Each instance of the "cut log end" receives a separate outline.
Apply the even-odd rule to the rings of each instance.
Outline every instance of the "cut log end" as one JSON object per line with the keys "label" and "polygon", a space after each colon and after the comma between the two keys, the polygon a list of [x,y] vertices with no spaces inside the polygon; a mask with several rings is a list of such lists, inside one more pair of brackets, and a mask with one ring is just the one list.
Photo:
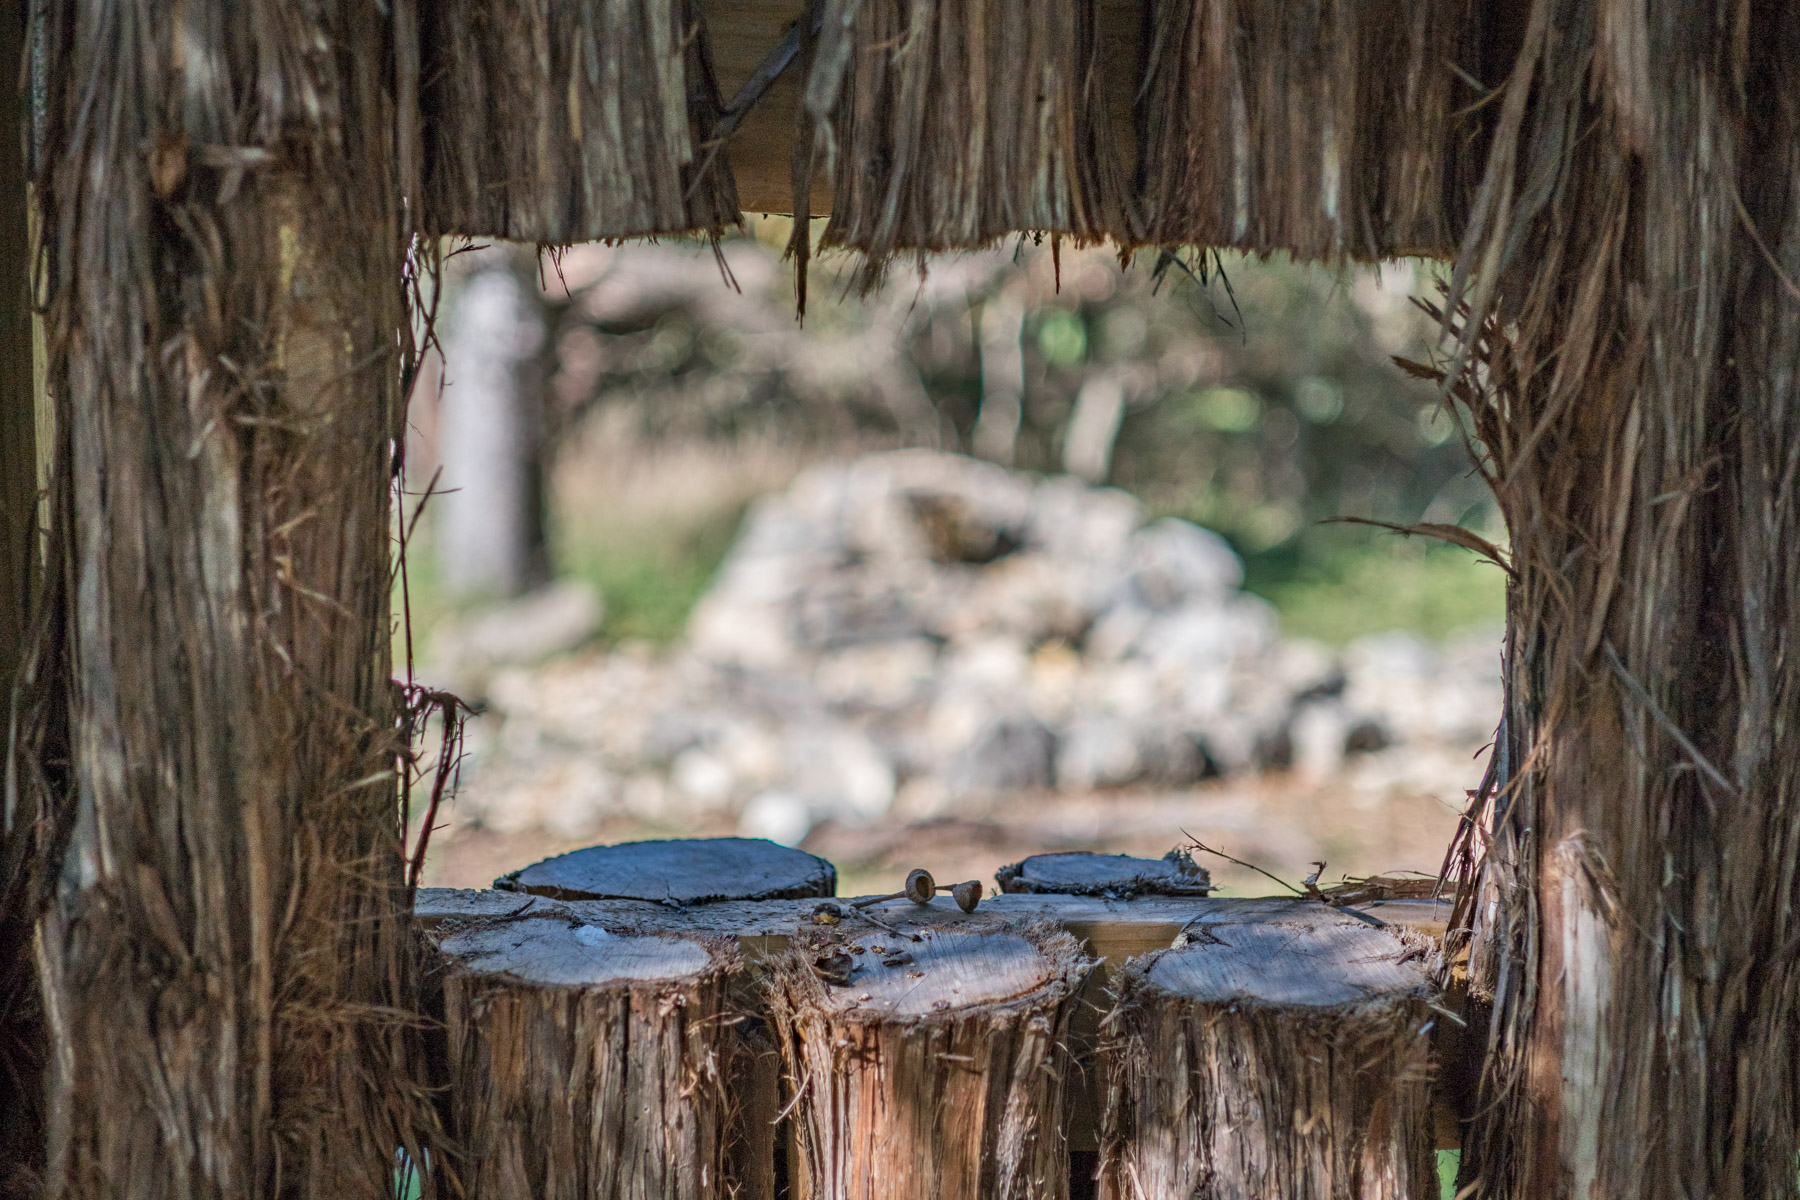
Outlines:
{"label": "cut log end", "polygon": [[722,939],[636,935],[557,917],[523,917],[445,930],[440,944],[453,1139],[467,1154],[457,1171],[472,1195],[539,1200],[654,1196],[690,1200],[730,1196],[741,1173],[742,1120],[733,1101],[732,1076],[743,1060],[727,991],[741,964],[736,948]]}
{"label": "cut log end", "polygon": [[1120,1002],[1101,1053],[1108,1079],[1101,1159],[1101,1195],[1116,1200],[1141,1200],[1168,1195],[1402,1198],[1436,1196],[1435,1143],[1430,1076],[1431,984],[1409,941],[1319,905],[1270,905],[1243,917],[1196,922],[1173,948],[1133,960],[1117,977]]}
{"label": "cut log end", "polygon": [[566,900],[640,900],[681,905],[721,902],[830,897],[836,895],[836,869],[824,859],[762,839],[712,838],[637,842],[587,848],[551,858],[497,879],[495,887]]}
{"label": "cut log end", "polygon": [[1061,1131],[1069,1020],[1076,991],[1091,964],[1068,934],[1035,925],[980,933],[932,930],[806,939],[771,964],[768,992],[793,1098],[798,1153],[792,1165],[796,1196],[864,1200],[890,1196],[1059,1198],[1067,1195],[1067,1148]]}
{"label": "cut log end", "polygon": [[1184,852],[1176,849],[1159,860],[1079,851],[1030,856],[995,873],[1001,892],[1104,896],[1122,898],[1142,896],[1206,896],[1212,891],[1209,873]]}

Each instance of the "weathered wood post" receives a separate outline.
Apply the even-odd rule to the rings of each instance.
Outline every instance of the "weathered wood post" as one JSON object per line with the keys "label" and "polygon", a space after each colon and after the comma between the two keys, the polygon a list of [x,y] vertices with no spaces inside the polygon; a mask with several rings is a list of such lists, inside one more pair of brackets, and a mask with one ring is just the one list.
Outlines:
{"label": "weathered wood post", "polygon": [[331,0],[297,6],[264,0],[136,0],[100,5],[68,1],[43,5],[44,147],[35,183],[46,253],[48,384],[59,434],[50,517],[64,554],[51,566],[74,666],[59,684],[73,736],[69,788],[49,798],[73,829],[52,907],[37,932],[51,1043],[47,1197],[372,1197],[392,1194],[400,1149],[419,1162],[433,1139],[430,1104],[415,1064],[417,994],[395,798],[396,722],[390,681],[389,520],[402,369],[411,356],[395,117],[409,110],[405,0],[386,6]]}
{"label": "weathered wood post", "polygon": [[658,934],[654,913],[603,923],[577,917],[557,900],[639,900],[692,912],[727,901],[829,897],[835,893],[836,871],[826,860],[762,840],[725,838],[654,841],[588,848],[529,866],[498,882],[528,896],[512,915],[447,922],[437,928],[448,1075],[445,1107],[459,1155],[455,1171],[476,1196],[529,1200],[663,1200],[774,1200],[780,1061],[735,941],[712,934]]}
{"label": "weathered wood post", "polygon": [[1425,948],[1317,903],[1275,901],[1213,912],[1191,924],[1173,948],[1136,958],[1114,976],[1119,1002],[1108,1018],[1101,1056],[1109,1086],[1103,1122],[1100,1195],[1108,1200],[1254,1200],[1426,1200],[1437,1195],[1428,1028],[1432,1019],[1428,978],[1408,959]]}
{"label": "weathered wood post", "polygon": [[880,1200],[898,1195],[923,1200],[1055,1200],[1068,1194],[1068,1157],[1063,1130],[1064,1082],[1069,1065],[1065,1036],[1076,992],[1090,964],[1070,935],[1042,926],[972,932],[941,928],[892,933],[857,925],[854,936],[842,929],[797,943],[770,967],[769,1000],[786,1062],[795,1131],[789,1165],[793,1195],[801,1200]]}
{"label": "weathered wood post", "polygon": [[1800,1079],[1794,1068],[1800,968],[1800,660],[1800,286],[1800,7],[1657,0],[1633,5],[1539,0],[1528,6],[1516,65],[1498,93],[1493,148],[1464,249],[1470,311],[1455,311],[1471,366],[1458,391],[1471,406],[1511,540],[1508,751],[1488,875],[1497,907],[1475,950],[1494,1006],[1491,1052],[1464,1155],[1465,1181],[1491,1197],[1762,1197],[1793,1194]]}
{"label": "weathered wood post", "polygon": [[497,1200],[701,1200],[767,1193],[768,1170],[759,1173],[764,1187],[739,1189],[731,1161],[732,1071],[737,1053],[737,1022],[728,997],[741,964],[735,945],[717,938],[633,935],[553,914],[481,923],[445,935],[440,947],[447,961],[443,982],[453,1140],[461,1153],[456,1171],[470,1195]]}

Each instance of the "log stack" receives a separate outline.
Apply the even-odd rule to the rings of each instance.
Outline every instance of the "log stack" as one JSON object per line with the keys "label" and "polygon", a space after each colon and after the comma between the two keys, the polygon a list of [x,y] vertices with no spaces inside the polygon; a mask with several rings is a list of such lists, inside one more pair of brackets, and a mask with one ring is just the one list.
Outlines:
{"label": "log stack", "polygon": [[1291,1200],[1393,1200],[1437,1196],[1430,1068],[1431,991],[1423,960],[1431,953],[1427,942],[1401,937],[1374,918],[1352,916],[1317,903],[1273,901],[1216,910],[1195,921],[1170,948],[1133,959],[1117,975],[1118,1000],[1100,1056],[1108,1078],[1100,1167],[1100,1195],[1111,1200],[1282,1198]]}

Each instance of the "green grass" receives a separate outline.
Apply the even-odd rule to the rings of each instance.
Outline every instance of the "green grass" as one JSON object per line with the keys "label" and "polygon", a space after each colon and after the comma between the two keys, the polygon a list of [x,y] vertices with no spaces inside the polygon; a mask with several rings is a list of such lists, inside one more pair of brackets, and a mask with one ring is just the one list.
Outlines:
{"label": "green grass", "polygon": [[1456,1192],[1456,1179],[1460,1164],[1460,1150],[1441,1150],[1436,1151],[1437,1157],[1437,1165],[1440,1187],[1440,1200],[1454,1200]]}
{"label": "green grass", "polygon": [[1498,568],[1461,549],[1383,535],[1369,539],[1359,538],[1326,554],[1272,561],[1248,557],[1246,588],[1268,599],[1278,609],[1284,633],[1340,645],[1363,635],[1390,630],[1406,630],[1435,641],[1463,629],[1504,619],[1504,579]]}
{"label": "green grass", "polygon": [[710,514],[692,525],[676,528],[611,529],[597,524],[571,529],[561,540],[557,560],[562,574],[590,582],[600,590],[606,609],[601,635],[608,641],[639,640],[667,646],[681,636],[692,608],[706,590],[735,535],[743,509],[735,507]]}

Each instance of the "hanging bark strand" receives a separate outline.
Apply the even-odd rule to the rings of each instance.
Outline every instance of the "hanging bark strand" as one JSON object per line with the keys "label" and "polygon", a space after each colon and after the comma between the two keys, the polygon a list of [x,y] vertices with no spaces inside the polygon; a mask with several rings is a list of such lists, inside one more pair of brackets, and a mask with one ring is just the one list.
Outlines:
{"label": "hanging bark strand", "polygon": [[[818,48],[807,81],[800,139],[815,137],[832,181],[832,210],[824,242],[861,249],[877,270],[897,251],[967,249],[1023,229],[1095,239],[1127,230],[1122,205],[1122,160],[1106,140],[1096,29],[1097,0],[1048,0],[1019,7],[990,0],[825,0]],[[805,211],[811,178],[806,175],[793,207]]]}
{"label": "hanging bark strand", "polygon": [[1067,1059],[1066,1035],[1075,992],[1090,965],[1070,935],[1038,926],[998,932],[927,931],[822,937],[801,941],[772,964],[769,1003],[787,1066],[797,1152],[789,1161],[794,1195],[803,1200],[881,1200],[896,1196],[930,1200],[982,1197],[992,1200],[1060,1200],[1068,1194],[1068,1157],[1061,1122]]}
{"label": "hanging bark strand", "polygon": [[59,431],[52,520],[58,538],[51,610],[67,612],[69,720],[74,732],[70,787],[49,798],[74,823],[55,902],[39,929],[40,963],[53,1042],[47,1194],[52,1197],[379,1196],[393,1191],[397,1149],[423,1160],[432,1124],[413,1053],[414,972],[394,799],[394,715],[389,682],[389,489],[410,326],[404,298],[387,28],[379,6],[327,0],[300,8],[267,0],[140,0],[102,5],[70,1],[45,11],[47,153],[36,180],[46,246],[50,389]]}
{"label": "hanging bark strand", "polygon": [[1473,0],[1330,0],[1306,5],[1277,0],[1150,0],[1151,50],[1139,103],[1141,240],[1164,245],[1237,246],[1263,253],[1282,248],[1302,257],[1373,259],[1403,253],[1446,253],[1458,234],[1460,146],[1471,130],[1457,126],[1456,111],[1480,99],[1453,72],[1473,70],[1479,23]]}
{"label": "hanging bark strand", "polygon": [[1274,901],[1253,912],[1219,910],[1188,928],[1173,948],[1132,960],[1115,978],[1119,1004],[1107,1020],[1101,1055],[1109,1085],[1102,1137],[1100,1196],[1113,1200],[1282,1198],[1286,1200],[1424,1200],[1437,1195],[1429,1053],[1430,991],[1424,970],[1408,960],[1424,956],[1424,948],[1315,903]]}
{"label": "hanging bark strand", "polygon": [[423,226],[434,232],[556,244],[691,231],[719,232],[740,218],[728,157],[709,141],[721,110],[704,24],[692,0],[448,0],[426,6],[421,31],[425,149]]}
{"label": "hanging bark strand", "polygon": [[[772,1175],[766,1160],[746,1164],[728,1131],[744,1127],[740,1107],[756,1108],[765,1126],[771,1114],[729,1085],[744,1056],[727,992],[741,966],[735,948],[716,938],[636,936],[559,916],[484,923],[443,931],[444,993],[452,1131],[469,1194],[499,1200],[684,1200],[767,1195]],[[772,1143],[761,1129],[760,1152],[772,1154]]]}
{"label": "hanging bark strand", "polygon": [[1800,8],[1700,0],[1642,3],[1536,0],[1502,107],[1452,299],[1470,370],[1460,377],[1511,532],[1509,789],[1499,796],[1484,886],[1498,908],[1478,929],[1475,978],[1494,1005],[1489,1061],[1464,1158],[1464,1180],[1497,1197],[1766,1197],[1793,1194],[1797,1106],[1793,1035],[1800,929],[1794,902],[1800,837],[1800,658],[1790,641],[1800,625],[1800,400],[1794,392],[1800,333]]}

